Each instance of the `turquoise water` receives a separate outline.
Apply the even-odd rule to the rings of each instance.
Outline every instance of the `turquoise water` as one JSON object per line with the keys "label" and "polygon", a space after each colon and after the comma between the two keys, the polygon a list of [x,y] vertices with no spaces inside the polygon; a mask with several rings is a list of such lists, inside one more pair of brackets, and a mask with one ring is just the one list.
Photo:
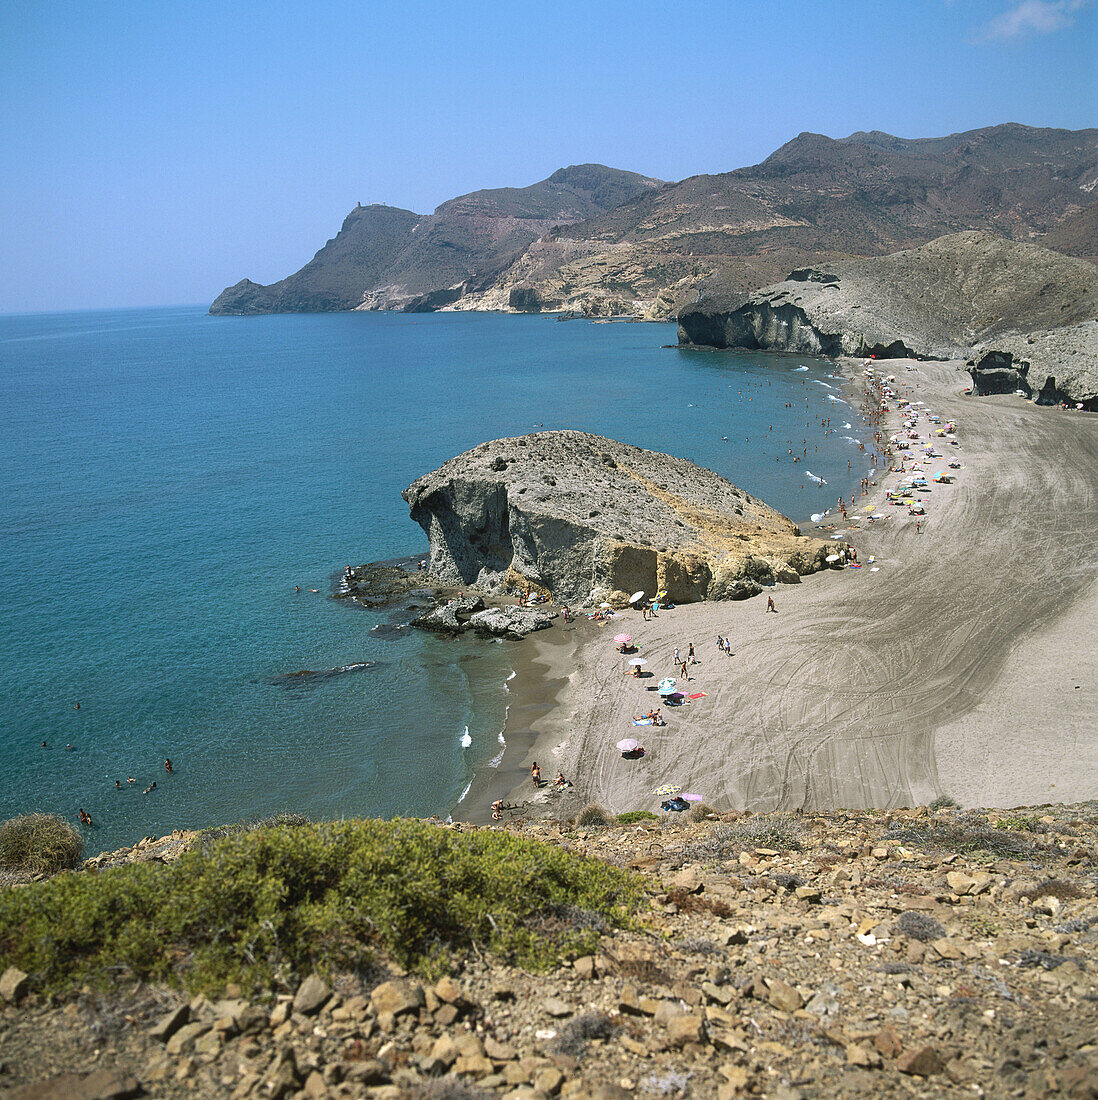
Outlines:
{"label": "turquoise water", "polygon": [[[216,318],[191,308],[0,317],[0,542],[5,598],[0,604],[0,818],[30,810],[93,814],[88,846],[94,851],[148,834],[294,809],[315,816],[445,813],[500,748],[510,658],[505,644],[372,630],[390,617],[327,599],[342,565],[427,551],[399,493],[416,477],[476,443],[545,426],[588,430],[687,457],[712,468],[797,519],[830,505],[866,472],[854,410],[842,403],[828,364],[808,360],[677,351],[674,326],[562,323],[536,316],[349,314]],[[289,687],[269,682],[281,672],[365,666],[326,681]],[[795,466],[786,452],[804,438],[809,453]],[[819,421],[828,415],[839,432],[824,437]]]}

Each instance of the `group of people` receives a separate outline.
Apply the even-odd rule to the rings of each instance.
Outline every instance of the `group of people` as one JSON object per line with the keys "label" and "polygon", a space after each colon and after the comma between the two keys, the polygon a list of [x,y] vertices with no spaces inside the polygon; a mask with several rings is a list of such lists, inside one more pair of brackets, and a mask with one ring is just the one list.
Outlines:
{"label": "group of people", "polygon": [[[536,789],[540,789],[545,784],[541,777],[541,769],[535,760],[531,767],[531,775],[533,784]],[[562,789],[572,784],[559,771],[553,785],[555,789]]]}

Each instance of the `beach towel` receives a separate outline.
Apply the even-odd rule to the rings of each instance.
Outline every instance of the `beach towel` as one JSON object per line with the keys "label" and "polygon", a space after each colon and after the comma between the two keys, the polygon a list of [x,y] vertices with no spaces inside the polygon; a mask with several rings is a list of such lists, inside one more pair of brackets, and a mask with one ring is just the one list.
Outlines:
{"label": "beach towel", "polygon": [[634,718],[631,723],[635,726],[643,726],[652,725],[653,723],[652,719],[648,718],[638,719]]}
{"label": "beach towel", "polygon": [[707,693],[703,692],[699,692],[697,693],[690,694],[686,697],[691,700],[701,699],[699,698],[707,697]]}

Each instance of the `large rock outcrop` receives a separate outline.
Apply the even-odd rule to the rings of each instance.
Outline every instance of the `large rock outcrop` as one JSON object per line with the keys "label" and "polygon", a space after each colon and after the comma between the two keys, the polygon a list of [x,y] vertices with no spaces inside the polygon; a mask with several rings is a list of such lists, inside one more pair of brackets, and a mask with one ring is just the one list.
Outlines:
{"label": "large rock outcrop", "polygon": [[1098,321],[1090,321],[1072,327],[1012,336],[983,346],[968,360],[974,391],[978,395],[1020,392],[1040,404],[1078,404],[1091,411],[1098,411]]}
{"label": "large rock outcrop", "polygon": [[403,494],[413,517],[427,533],[431,547],[430,573],[445,582],[494,591],[530,583],[566,603],[606,599],[621,605],[634,590],[652,594],[664,588],[675,602],[743,598],[778,580],[792,582],[823,567],[837,544],[802,536],[794,523],[716,474],[687,461],[582,432],[550,431],[485,443],[415,481]]}
{"label": "large rock outcrop", "polygon": [[964,232],[943,237],[926,245],[879,258],[848,260],[793,271],[785,281],[742,296],[714,284],[680,315],[680,344],[727,348],[737,347],[834,356],[874,354],[879,357],[966,358],[974,348],[1014,333],[1074,325],[1098,317],[1098,271],[1093,264],[1034,245],[1008,241],[984,232]]}

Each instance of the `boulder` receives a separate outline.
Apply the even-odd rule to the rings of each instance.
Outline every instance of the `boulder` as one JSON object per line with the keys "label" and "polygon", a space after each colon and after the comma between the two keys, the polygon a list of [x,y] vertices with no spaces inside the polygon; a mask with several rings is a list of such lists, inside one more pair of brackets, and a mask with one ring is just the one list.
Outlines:
{"label": "boulder", "polygon": [[21,999],[27,989],[28,975],[17,967],[11,966],[6,969],[0,977],[0,995],[5,1001],[13,1003]]}
{"label": "boulder", "polygon": [[478,635],[518,639],[538,630],[551,626],[554,618],[553,612],[533,608],[513,607],[496,607],[479,611],[470,617],[467,628]]}
{"label": "boulder", "polygon": [[[412,517],[425,530],[431,545],[430,573],[444,583],[496,592],[532,585],[559,602],[597,602],[603,598],[620,607],[635,590],[652,595],[664,589],[673,602],[749,597],[775,581],[777,568],[787,577],[813,571],[831,547],[817,539],[805,538],[791,521],[713,472],[680,459],[577,431],[550,431],[482,444],[414,482],[404,493]],[[462,615],[439,611],[420,618],[415,624],[455,632]],[[475,616],[474,627],[513,633],[496,612]]]}
{"label": "boulder", "polygon": [[318,975],[312,974],[303,981],[296,992],[293,1003],[293,1012],[305,1015],[315,1014],[327,1001],[331,994],[331,989]]}

